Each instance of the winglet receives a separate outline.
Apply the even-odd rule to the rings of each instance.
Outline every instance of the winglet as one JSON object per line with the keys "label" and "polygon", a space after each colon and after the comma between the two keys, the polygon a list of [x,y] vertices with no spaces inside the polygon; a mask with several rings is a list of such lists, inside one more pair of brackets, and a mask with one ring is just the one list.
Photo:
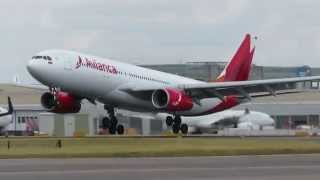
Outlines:
{"label": "winglet", "polygon": [[8,96],[8,111],[5,113],[0,114],[0,118],[2,116],[6,116],[12,114],[14,110],[13,107],[11,100],[10,96],[9,98]]}
{"label": "winglet", "polygon": [[13,108],[12,102],[10,97],[8,95],[8,114],[12,114],[14,109]]}

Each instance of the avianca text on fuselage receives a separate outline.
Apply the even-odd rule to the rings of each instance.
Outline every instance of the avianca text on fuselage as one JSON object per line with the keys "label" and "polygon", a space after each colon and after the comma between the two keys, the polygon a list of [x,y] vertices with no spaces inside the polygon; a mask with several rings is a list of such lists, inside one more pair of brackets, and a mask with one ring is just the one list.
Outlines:
{"label": "avianca text on fuselage", "polygon": [[84,67],[100,71],[113,74],[117,74],[118,72],[115,66],[103,63],[98,62],[97,63],[95,59],[91,59],[84,57],[82,57],[78,56],[78,61],[77,61],[75,69],[79,69],[80,67]]}

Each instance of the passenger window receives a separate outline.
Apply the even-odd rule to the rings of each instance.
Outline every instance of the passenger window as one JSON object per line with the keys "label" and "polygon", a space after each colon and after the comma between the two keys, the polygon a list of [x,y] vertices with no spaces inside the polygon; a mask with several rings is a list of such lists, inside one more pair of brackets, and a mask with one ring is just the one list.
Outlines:
{"label": "passenger window", "polygon": [[47,60],[47,57],[45,56],[42,57],[44,58],[42,59]]}

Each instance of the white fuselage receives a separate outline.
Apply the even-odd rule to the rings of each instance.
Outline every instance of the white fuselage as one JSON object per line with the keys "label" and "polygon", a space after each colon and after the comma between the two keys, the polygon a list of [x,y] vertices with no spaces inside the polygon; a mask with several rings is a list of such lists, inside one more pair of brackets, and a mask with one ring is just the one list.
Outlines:
{"label": "white fuselage", "polygon": [[[153,87],[156,89],[167,88],[165,87],[176,88],[180,84],[204,83],[204,82],[176,75],[140,67],[111,60],[70,51],[54,50],[39,52],[36,56],[50,56],[52,60],[38,59],[31,59],[27,67],[32,76],[43,84],[49,87],[57,87],[64,91],[69,92],[78,96],[97,100],[105,104],[129,110],[144,112],[162,112],[152,105],[151,99],[147,98],[138,98],[125,91],[124,89],[133,89],[136,87]],[[201,99],[201,105],[195,104],[190,111],[176,112],[176,114],[188,116],[197,115],[207,112],[211,110],[222,102],[220,99],[216,98]]]}

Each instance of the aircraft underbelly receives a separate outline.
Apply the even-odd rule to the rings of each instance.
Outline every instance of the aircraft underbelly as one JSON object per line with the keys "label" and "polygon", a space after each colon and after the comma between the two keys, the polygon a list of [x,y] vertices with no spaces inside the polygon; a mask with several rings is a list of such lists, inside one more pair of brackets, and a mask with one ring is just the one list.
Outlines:
{"label": "aircraft underbelly", "polygon": [[117,90],[115,90],[107,94],[102,98],[101,98],[98,100],[106,104],[112,105],[121,109],[131,110],[136,111],[143,112],[154,111],[156,112],[157,111],[153,106],[150,97],[150,100],[144,100],[131,95],[123,91]]}

